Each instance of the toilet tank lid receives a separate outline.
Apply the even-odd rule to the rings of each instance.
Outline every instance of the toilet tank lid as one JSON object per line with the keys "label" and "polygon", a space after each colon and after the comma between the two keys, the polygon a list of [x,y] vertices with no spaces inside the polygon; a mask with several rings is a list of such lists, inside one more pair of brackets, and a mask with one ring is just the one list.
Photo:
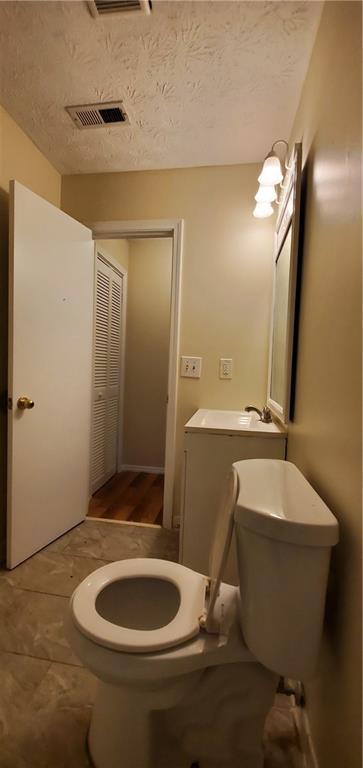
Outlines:
{"label": "toilet tank lid", "polygon": [[293,463],[281,460],[263,459],[251,459],[237,462],[233,464],[238,474],[239,482],[239,492],[234,517],[237,525],[241,525],[260,534],[280,541],[302,546],[311,546],[322,547],[335,545],[339,538],[338,522],[327,506],[299,470]]}

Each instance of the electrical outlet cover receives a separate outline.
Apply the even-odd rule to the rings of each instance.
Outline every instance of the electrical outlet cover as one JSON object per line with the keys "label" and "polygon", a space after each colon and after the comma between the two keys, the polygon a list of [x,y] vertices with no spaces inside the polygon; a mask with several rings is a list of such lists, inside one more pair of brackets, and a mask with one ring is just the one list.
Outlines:
{"label": "electrical outlet cover", "polygon": [[232,377],[232,371],[233,363],[232,359],[222,358],[221,358],[219,362],[219,377],[222,379],[231,379]]}

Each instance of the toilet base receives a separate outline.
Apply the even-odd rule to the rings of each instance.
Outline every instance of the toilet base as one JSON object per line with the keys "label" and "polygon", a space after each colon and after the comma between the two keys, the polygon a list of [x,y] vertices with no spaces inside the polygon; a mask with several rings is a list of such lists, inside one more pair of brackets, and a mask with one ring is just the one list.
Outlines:
{"label": "toilet base", "polygon": [[141,705],[142,701],[128,690],[123,689],[100,682],[92,715],[91,722],[88,734],[88,748],[94,768],[153,768],[150,723],[150,710]]}
{"label": "toilet base", "polygon": [[189,768],[194,762],[202,768],[251,768],[263,768],[262,737],[265,718],[272,704],[278,677],[257,663],[231,663],[177,678],[155,689],[122,687],[100,682],[92,716],[88,740],[90,754],[94,768]]}

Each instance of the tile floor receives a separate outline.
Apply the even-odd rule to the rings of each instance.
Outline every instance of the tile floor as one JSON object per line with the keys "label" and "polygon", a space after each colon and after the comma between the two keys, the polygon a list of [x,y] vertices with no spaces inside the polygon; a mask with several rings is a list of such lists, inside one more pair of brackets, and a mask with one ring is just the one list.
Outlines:
{"label": "tile floor", "polygon": [[[12,571],[0,570],[0,768],[90,768],[85,745],[91,706],[95,692],[96,682],[92,675],[82,667],[70,649],[64,633],[63,624],[69,597],[77,584],[91,571],[110,561],[138,556],[155,557],[176,561],[178,549],[178,533],[159,528],[94,521],[90,520],[77,527]],[[266,724],[265,741],[265,768],[300,768],[300,758],[293,715],[287,697],[278,696]]]}

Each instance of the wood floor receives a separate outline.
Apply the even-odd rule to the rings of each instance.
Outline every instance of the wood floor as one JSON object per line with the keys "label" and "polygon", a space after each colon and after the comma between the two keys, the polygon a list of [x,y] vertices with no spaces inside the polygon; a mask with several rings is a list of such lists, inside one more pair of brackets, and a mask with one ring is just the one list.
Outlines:
{"label": "wood floor", "polygon": [[90,517],[124,521],[148,523],[162,525],[163,498],[164,486],[164,475],[139,472],[127,472],[120,472],[112,478],[93,495],[90,501],[88,515]]}

